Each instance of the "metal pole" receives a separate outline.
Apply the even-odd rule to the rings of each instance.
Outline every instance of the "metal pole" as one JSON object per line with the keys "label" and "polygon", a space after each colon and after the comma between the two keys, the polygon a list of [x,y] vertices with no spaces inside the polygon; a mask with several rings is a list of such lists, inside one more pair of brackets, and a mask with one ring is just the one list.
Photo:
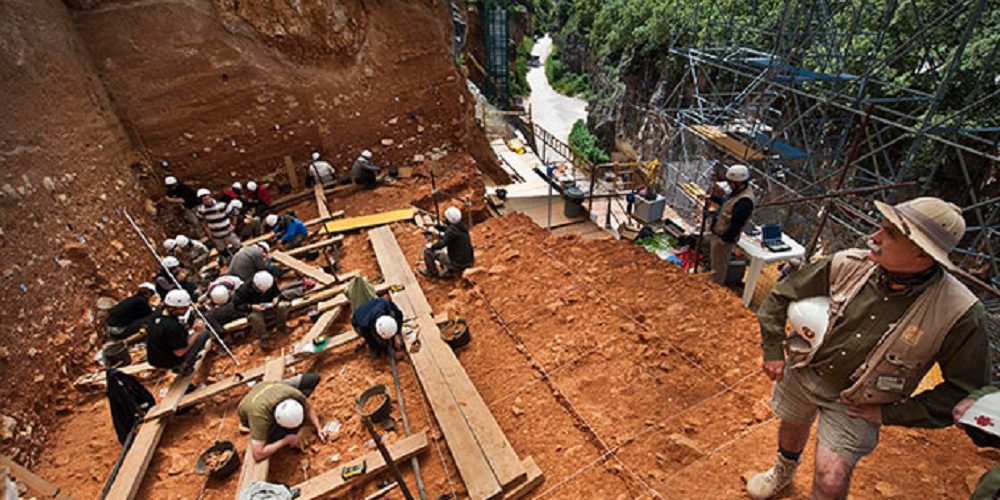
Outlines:
{"label": "metal pole", "polygon": [[[178,289],[183,289],[179,282],[173,274],[163,263],[162,259],[156,251],[154,247],[127,211],[123,209],[122,212],[133,228],[167,274],[171,280]],[[238,360],[222,339],[219,333],[215,331],[211,324],[205,317],[198,308],[197,303],[193,303],[191,308],[204,323],[208,330],[222,347],[227,354],[233,361],[236,366],[241,366]]]}
{"label": "metal pole", "polygon": [[547,209],[547,222],[546,229],[551,232],[552,220],[552,205],[553,187],[551,181],[547,182],[548,186]]}
{"label": "metal pole", "polygon": [[[395,355],[395,346],[390,343],[390,347],[393,352],[390,353],[390,362],[394,385],[402,419],[405,435],[410,437],[411,431],[408,420],[405,403],[399,380]],[[411,467],[414,472],[418,494],[421,500],[427,500],[427,495],[420,471],[419,459],[415,456],[410,458]]]}
{"label": "metal pole", "polygon": [[399,486],[401,492],[407,500],[414,500],[397,465],[382,442],[369,416],[364,415],[361,420],[370,434],[374,443],[385,463],[389,466],[391,471]]}
{"label": "metal pole", "polygon": [[430,176],[432,187],[432,192],[431,194],[435,209],[436,222],[439,226],[441,224],[440,217],[440,212],[437,198],[436,193],[436,180],[433,168],[430,168]]}

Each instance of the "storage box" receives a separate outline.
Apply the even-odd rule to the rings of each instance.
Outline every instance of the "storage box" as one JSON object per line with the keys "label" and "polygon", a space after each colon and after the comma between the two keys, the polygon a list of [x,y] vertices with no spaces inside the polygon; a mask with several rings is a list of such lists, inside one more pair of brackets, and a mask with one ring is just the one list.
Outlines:
{"label": "storage box", "polygon": [[659,222],[662,219],[665,206],[665,198],[658,194],[656,200],[648,200],[640,196],[636,196],[635,203],[633,210],[633,216],[637,219],[645,223]]}

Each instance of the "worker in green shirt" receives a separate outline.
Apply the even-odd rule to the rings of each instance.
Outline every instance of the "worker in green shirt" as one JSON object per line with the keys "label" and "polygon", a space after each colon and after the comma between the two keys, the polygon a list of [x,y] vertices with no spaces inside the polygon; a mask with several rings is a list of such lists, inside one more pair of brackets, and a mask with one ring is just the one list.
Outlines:
{"label": "worker in green shirt", "polygon": [[[978,447],[1000,448],[1000,436],[994,435],[981,430],[961,425],[960,420],[976,400],[984,396],[1000,391],[997,386],[985,386],[972,393],[955,405],[952,412],[955,425],[963,429]],[[1000,465],[997,465],[981,476],[975,489],[970,497],[970,500],[991,500],[1000,496]]]}
{"label": "worker in green shirt", "polygon": [[239,404],[237,411],[241,426],[249,428],[251,453],[255,461],[263,461],[284,447],[299,447],[300,441],[298,432],[307,417],[321,442],[325,442],[326,435],[312,406],[307,403],[306,399],[316,388],[320,380],[319,375],[312,373],[304,373],[283,381],[269,381],[257,383]]}
{"label": "worker in green shirt", "polygon": [[[819,418],[812,499],[846,498],[854,465],[876,448],[881,424],[931,428],[950,426],[952,407],[965,395],[989,382],[988,340],[983,326],[986,311],[976,297],[948,271],[956,269],[948,257],[966,231],[959,207],[936,198],[923,197],[892,206],[875,202],[883,217],[880,228],[869,238],[869,250],[847,250],[803,267],[777,284],[758,310],[762,338],[763,370],[774,383],[771,406],[781,421],[778,433],[778,453],[773,467],[750,478],[745,486],[752,499],[771,498],[791,483],[817,413]],[[910,397],[934,362],[940,364],[944,381],[930,390]],[[785,336],[786,318],[792,325],[792,333]]]}

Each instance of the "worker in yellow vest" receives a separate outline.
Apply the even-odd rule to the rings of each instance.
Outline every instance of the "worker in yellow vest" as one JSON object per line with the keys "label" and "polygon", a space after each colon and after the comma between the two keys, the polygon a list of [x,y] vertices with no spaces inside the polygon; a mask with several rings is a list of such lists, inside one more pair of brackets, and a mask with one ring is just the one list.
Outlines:
{"label": "worker in yellow vest", "polygon": [[[763,370],[774,383],[771,407],[781,420],[778,435],[778,453],[773,467],[750,477],[745,488],[752,499],[773,497],[791,483],[815,419],[819,415],[812,499],[846,499],[855,464],[877,447],[880,425],[934,428],[952,425],[952,407],[972,391],[989,383],[989,348],[983,323],[986,313],[982,302],[948,271],[956,269],[948,257],[966,231],[960,208],[937,198],[922,197],[892,206],[875,202],[883,217],[880,228],[870,237],[869,250],[846,250],[800,269],[777,284],[758,310],[762,338]],[[910,397],[934,362],[939,363],[944,380],[934,388]],[[786,338],[786,319],[791,321],[793,332]]]}
{"label": "worker in yellow vest", "polygon": [[710,258],[713,280],[720,285],[725,283],[732,252],[752,214],[755,202],[753,192],[749,182],[750,176],[749,168],[744,165],[733,165],[726,170],[726,179],[730,189],[729,194],[723,195],[720,189],[713,189],[710,198],[719,204],[718,210],[714,213],[710,229]]}

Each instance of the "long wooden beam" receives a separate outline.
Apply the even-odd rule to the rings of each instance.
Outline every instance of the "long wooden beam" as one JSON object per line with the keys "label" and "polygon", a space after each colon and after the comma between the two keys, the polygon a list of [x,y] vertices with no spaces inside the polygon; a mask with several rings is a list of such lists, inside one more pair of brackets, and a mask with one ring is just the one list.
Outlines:
{"label": "long wooden beam", "polygon": [[[60,488],[45,480],[6,456],[0,454],[0,470],[8,469],[11,475],[14,479],[28,487],[28,489],[43,497],[60,499],[65,500],[72,500],[73,497],[68,494],[61,491]],[[16,490],[13,497],[17,497]]]}
{"label": "long wooden beam", "polygon": [[331,274],[327,273],[318,267],[314,266],[280,251],[275,251],[270,253],[271,258],[275,261],[291,269],[300,274],[311,278],[324,285],[330,285],[337,282],[337,278]]}
{"label": "long wooden beam", "polygon": [[326,198],[324,188],[322,184],[314,184],[314,193],[317,205],[318,213],[319,217],[328,217],[330,214],[329,209]]}
{"label": "long wooden beam", "polygon": [[[252,447],[249,437],[248,440],[237,490],[236,491],[236,498],[239,499],[240,493],[250,484],[255,481],[267,481],[269,469],[269,458],[259,461],[255,460],[252,451]],[[285,363],[285,358],[282,356],[270,359],[264,364],[263,382],[276,382],[284,379]]]}
{"label": "long wooden beam", "polygon": [[317,242],[294,248],[285,252],[287,255],[294,256],[303,254],[315,250],[321,249],[325,247],[341,243],[344,239],[342,235],[338,235],[333,237]]}
{"label": "long wooden beam", "polygon": [[[346,488],[363,482],[375,477],[389,468],[389,466],[378,451],[374,451],[346,463],[342,467],[338,466],[318,476],[312,478],[296,486],[300,491],[299,500],[310,500],[322,497],[332,497]],[[426,431],[421,431],[388,446],[388,452],[394,462],[401,463],[429,448]],[[345,480],[341,475],[342,468],[361,464],[365,464],[366,472],[361,476]]]}

